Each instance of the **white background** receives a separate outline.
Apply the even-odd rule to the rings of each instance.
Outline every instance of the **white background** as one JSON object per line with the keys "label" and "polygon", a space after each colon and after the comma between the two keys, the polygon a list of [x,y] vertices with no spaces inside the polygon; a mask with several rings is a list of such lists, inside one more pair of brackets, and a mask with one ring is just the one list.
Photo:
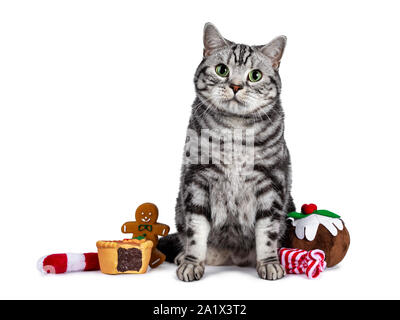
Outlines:
{"label": "white background", "polygon": [[[399,173],[399,89],[400,59],[398,1],[206,1],[1,1],[0,8],[0,253],[0,298],[44,298],[215,299],[400,298],[398,205]],[[282,100],[286,115],[286,138],[292,155],[294,179],[293,193],[297,206],[311,202],[342,215],[349,229],[352,241],[347,257],[337,268],[326,271],[315,281],[296,274],[274,282],[260,280],[253,268],[208,267],[202,281],[184,284],[176,279],[175,266],[166,264],[143,275],[106,276],[97,271],[44,277],[36,269],[36,259],[48,253],[96,251],[95,242],[101,239],[121,239],[120,226],[133,218],[134,209],[144,201],[156,202],[160,210],[160,222],[169,224],[175,232],[174,213],[185,132],[194,95],[192,77],[202,55],[202,28],[206,21],[212,21],[228,39],[249,44],[263,44],[280,34],[288,36],[288,45],[280,67],[283,86]]]}

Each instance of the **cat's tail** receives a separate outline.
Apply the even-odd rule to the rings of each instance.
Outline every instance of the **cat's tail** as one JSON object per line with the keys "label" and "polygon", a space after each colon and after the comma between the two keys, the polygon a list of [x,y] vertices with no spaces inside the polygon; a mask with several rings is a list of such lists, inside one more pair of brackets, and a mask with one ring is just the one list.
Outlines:
{"label": "cat's tail", "polygon": [[43,273],[52,274],[59,274],[68,272],[85,271],[89,271],[100,270],[99,262],[97,253],[84,253],[80,254],[74,253],[64,253],[60,254],[53,254],[45,256],[40,259],[37,264],[38,269]]}
{"label": "cat's tail", "polygon": [[180,239],[177,233],[174,233],[161,238],[159,240],[157,247],[160,251],[166,255],[166,261],[173,263],[175,261],[174,260],[183,249]]}

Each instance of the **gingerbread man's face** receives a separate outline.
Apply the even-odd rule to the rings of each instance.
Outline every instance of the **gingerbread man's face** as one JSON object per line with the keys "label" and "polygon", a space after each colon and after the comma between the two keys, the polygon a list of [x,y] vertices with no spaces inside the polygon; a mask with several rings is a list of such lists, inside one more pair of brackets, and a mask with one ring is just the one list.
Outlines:
{"label": "gingerbread man's face", "polygon": [[150,203],[145,203],[141,205],[136,209],[135,218],[137,222],[139,222],[147,224],[153,224],[157,222],[158,216],[158,209],[154,204]]}

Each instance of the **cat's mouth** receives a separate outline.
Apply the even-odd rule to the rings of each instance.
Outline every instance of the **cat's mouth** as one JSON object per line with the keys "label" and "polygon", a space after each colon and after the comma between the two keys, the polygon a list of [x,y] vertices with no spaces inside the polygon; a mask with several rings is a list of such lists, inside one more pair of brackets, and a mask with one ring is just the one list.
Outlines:
{"label": "cat's mouth", "polygon": [[237,95],[234,95],[231,99],[227,100],[228,104],[229,104],[233,103],[242,107],[245,107],[246,106],[246,102],[238,97]]}
{"label": "cat's mouth", "polygon": [[231,96],[233,97],[225,97],[225,99],[223,99],[224,104],[225,103],[236,102],[236,103],[244,105],[245,104],[243,100],[242,100],[236,95]]}
{"label": "cat's mouth", "polygon": [[236,95],[229,101],[234,101],[240,103],[244,103],[238,99]]}

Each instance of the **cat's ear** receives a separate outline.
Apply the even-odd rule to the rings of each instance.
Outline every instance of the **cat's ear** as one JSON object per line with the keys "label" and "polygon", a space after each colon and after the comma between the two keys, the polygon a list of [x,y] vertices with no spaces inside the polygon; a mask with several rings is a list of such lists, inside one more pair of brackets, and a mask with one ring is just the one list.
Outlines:
{"label": "cat's ear", "polygon": [[286,36],[279,36],[274,39],[269,43],[267,45],[261,46],[259,48],[262,53],[271,59],[273,68],[278,71],[280,63],[286,44],[287,40]]}
{"label": "cat's ear", "polygon": [[204,47],[203,53],[204,57],[211,55],[214,51],[230,45],[232,43],[224,38],[223,38],[217,29],[214,25],[210,23],[206,23],[204,27],[203,39]]}

